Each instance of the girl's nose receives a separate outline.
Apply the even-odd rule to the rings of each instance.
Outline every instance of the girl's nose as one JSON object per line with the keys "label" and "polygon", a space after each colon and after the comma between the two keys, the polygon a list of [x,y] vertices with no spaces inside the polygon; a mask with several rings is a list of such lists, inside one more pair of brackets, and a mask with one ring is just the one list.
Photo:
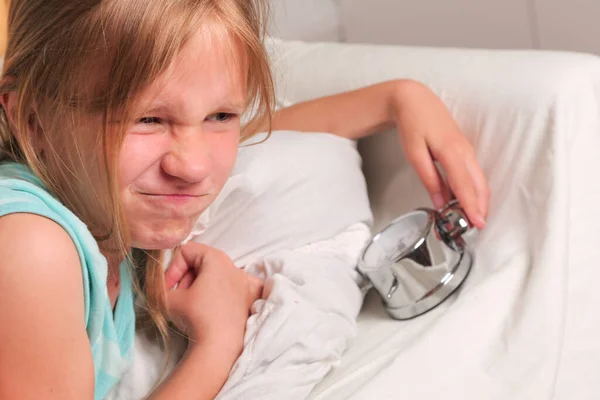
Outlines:
{"label": "girl's nose", "polygon": [[210,146],[202,132],[195,129],[176,136],[173,140],[172,148],[163,158],[161,165],[163,171],[169,175],[180,179],[189,183],[196,183],[202,181],[211,175],[213,164],[212,163]]}

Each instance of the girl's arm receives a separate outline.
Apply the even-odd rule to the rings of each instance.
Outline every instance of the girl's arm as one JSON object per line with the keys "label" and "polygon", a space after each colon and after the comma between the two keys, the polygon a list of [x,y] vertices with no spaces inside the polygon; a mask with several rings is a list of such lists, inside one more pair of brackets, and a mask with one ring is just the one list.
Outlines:
{"label": "girl's arm", "polygon": [[408,87],[409,81],[391,81],[351,91],[304,102],[280,110],[274,115],[272,130],[291,130],[307,132],[326,132],[353,139],[358,139],[387,128],[392,128],[396,122],[397,100],[401,91]]}
{"label": "girl's arm", "polygon": [[[395,80],[348,92],[301,103],[281,110],[274,116],[272,130],[293,130],[311,132],[326,132],[353,139],[358,139],[394,126],[398,127],[400,141],[405,153],[430,195],[435,206],[439,208],[450,199],[452,191],[465,209],[472,223],[480,229],[485,226],[489,196],[489,190],[485,177],[478,164],[474,150],[442,102],[431,90],[419,83],[408,80]],[[438,162],[446,173],[448,181],[446,185],[434,162]]]}
{"label": "girl's arm", "polygon": [[78,254],[69,236],[60,226],[48,219],[33,214],[13,214],[0,218],[0,399],[92,399],[94,392],[94,368],[90,345],[85,328],[82,275]]}
{"label": "girl's arm", "polygon": [[[94,398],[94,366],[90,344],[85,329],[83,288],[80,261],[74,245],[67,233],[59,225],[48,219],[35,215],[22,213],[0,217],[0,399],[36,399],[53,400]],[[221,341],[213,344],[208,342],[190,347],[185,356],[176,369],[150,398],[155,399],[213,399],[227,379],[235,357],[227,357]]]}

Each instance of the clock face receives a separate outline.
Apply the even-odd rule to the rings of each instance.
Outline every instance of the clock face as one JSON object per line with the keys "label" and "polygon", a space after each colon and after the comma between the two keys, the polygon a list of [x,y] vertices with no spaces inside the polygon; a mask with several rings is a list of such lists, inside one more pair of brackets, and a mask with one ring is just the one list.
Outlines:
{"label": "clock face", "polygon": [[417,243],[426,235],[429,228],[429,214],[424,211],[415,211],[400,217],[395,220],[386,228],[375,236],[365,251],[362,262],[362,267],[367,270],[375,270],[394,262],[399,258],[412,251]]}

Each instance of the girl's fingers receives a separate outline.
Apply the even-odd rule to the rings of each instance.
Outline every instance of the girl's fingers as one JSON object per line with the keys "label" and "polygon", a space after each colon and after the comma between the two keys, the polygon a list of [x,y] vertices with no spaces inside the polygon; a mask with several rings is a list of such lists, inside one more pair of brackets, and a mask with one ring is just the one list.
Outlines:
{"label": "girl's fingers", "polygon": [[490,190],[488,185],[487,180],[484,174],[476,160],[472,160],[468,165],[468,168],[474,183],[478,201],[478,206],[480,213],[484,219],[487,218],[489,204],[490,194]]}
{"label": "girl's fingers", "polygon": [[[437,173],[439,181],[442,183],[442,191],[441,196],[443,200],[441,207],[440,205],[435,208],[439,209],[443,207],[451,201],[454,197],[454,196],[447,184],[445,179],[440,171],[440,170],[438,166],[434,161],[434,167]],[[430,196],[432,196],[431,193],[430,192]],[[432,201],[433,201],[433,197],[432,197]],[[435,206],[436,202],[434,202]],[[438,202],[439,204],[439,199]]]}
{"label": "girl's fingers", "polygon": [[[459,148],[454,148],[456,150],[448,149],[438,154],[434,154],[440,163],[446,174],[448,180],[448,184],[473,225],[480,229],[485,228],[485,213],[487,210],[487,200],[483,204],[480,196],[481,177],[478,176],[479,170],[474,155],[469,149]],[[482,213],[482,206],[484,210]]]}
{"label": "girl's fingers", "polygon": [[170,290],[183,279],[185,275],[189,272],[195,277],[199,272],[205,259],[210,253],[213,250],[207,246],[194,242],[190,242],[178,249],[174,254],[171,262],[165,274],[165,285],[167,290]]}
{"label": "girl's fingers", "polygon": [[180,281],[177,287],[179,289],[188,289],[193,283],[195,279],[195,275],[193,271],[192,270],[188,270],[188,271],[183,277]]}
{"label": "girl's fingers", "polygon": [[248,283],[249,305],[252,305],[254,302],[262,297],[263,289],[263,281],[256,277],[248,274]]}
{"label": "girl's fingers", "polygon": [[171,290],[175,287],[190,270],[189,266],[181,254],[181,251],[177,251],[173,256],[172,260],[165,274],[165,284],[166,290]]}
{"label": "girl's fingers", "polygon": [[450,198],[449,190],[434,162],[427,146],[425,142],[421,140],[414,140],[411,142],[407,141],[404,146],[407,158],[413,167],[429,194],[436,209],[438,209],[444,206]]}

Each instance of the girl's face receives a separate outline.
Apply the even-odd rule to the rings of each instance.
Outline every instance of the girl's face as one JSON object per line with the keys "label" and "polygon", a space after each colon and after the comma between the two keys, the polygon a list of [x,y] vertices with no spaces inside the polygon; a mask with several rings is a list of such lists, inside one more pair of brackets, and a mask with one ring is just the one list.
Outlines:
{"label": "girl's face", "polygon": [[232,67],[232,42],[214,35],[198,32],[184,47],[169,69],[143,94],[137,121],[128,131],[121,150],[119,180],[122,201],[130,230],[132,246],[144,249],[165,249],[174,247],[187,237],[200,214],[213,202],[228,178],[236,158],[240,134],[240,116],[246,105],[246,77],[241,68]]}

